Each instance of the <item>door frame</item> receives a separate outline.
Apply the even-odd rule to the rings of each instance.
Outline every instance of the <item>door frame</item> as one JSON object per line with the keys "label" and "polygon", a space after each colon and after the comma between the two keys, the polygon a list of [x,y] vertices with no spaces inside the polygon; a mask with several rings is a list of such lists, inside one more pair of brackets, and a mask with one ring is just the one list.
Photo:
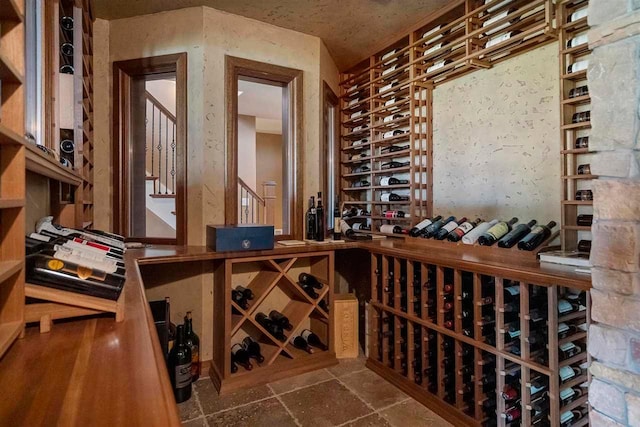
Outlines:
{"label": "door frame", "polygon": [[288,99],[283,100],[286,113],[282,121],[288,121],[289,134],[285,136],[288,149],[287,154],[289,160],[288,169],[282,172],[287,174],[287,181],[289,233],[282,236],[276,236],[276,240],[283,239],[301,239],[303,235],[303,174],[304,168],[303,155],[304,151],[303,106],[303,71],[271,64],[225,55],[225,83],[226,129],[225,196],[225,224],[231,225],[238,224],[238,98],[238,77],[252,78],[280,83],[288,87]]}
{"label": "door frame", "polygon": [[[149,243],[187,245],[187,83],[187,52],[173,54],[113,62],[113,64],[112,165],[113,201],[113,217],[114,231],[133,240]],[[163,74],[166,73],[175,73],[176,77],[176,197],[175,201],[176,215],[176,239],[128,236],[130,208],[129,201],[130,190],[128,169],[130,162],[129,156],[130,152],[131,128],[130,123],[131,111],[131,80],[142,76]]]}

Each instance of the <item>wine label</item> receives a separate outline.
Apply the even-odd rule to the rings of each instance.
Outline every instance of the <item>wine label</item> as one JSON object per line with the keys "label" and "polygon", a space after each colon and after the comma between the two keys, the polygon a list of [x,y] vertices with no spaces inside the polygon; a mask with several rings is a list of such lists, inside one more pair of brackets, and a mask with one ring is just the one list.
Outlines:
{"label": "wine label", "polygon": [[534,234],[536,235],[541,234],[544,232],[544,228],[542,226],[536,225],[531,229],[530,234]]}
{"label": "wine label", "polygon": [[383,193],[381,196],[381,201],[390,201],[390,198],[392,193]]}
{"label": "wine label", "polygon": [[560,415],[560,422],[561,424],[565,424],[572,420],[574,417],[573,413],[570,411],[566,411]]}
{"label": "wine label", "polygon": [[382,72],[381,75],[384,76],[388,74],[389,74],[397,69],[397,65],[393,65]]}
{"label": "wine label", "polygon": [[351,92],[357,89],[358,87],[357,83],[356,85],[351,86],[347,91],[347,92]]}
{"label": "wine label", "polygon": [[390,51],[382,56],[381,59],[383,61],[394,55],[396,52],[397,54],[397,49],[394,49]]}
{"label": "wine label", "polygon": [[306,329],[301,333],[301,337],[305,339],[308,343],[310,337],[312,333],[313,332],[307,329]]}
{"label": "wine label", "polygon": [[561,298],[558,302],[558,310],[559,314],[562,314],[570,312],[573,310],[573,306],[567,301]]}
{"label": "wine label", "polygon": [[466,221],[465,222],[459,225],[458,228],[460,231],[461,232],[464,234],[468,233],[472,228],[473,230],[473,226],[470,222]]}
{"label": "wine label", "polygon": [[423,229],[428,226],[432,224],[432,223],[431,219],[425,219],[416,225],[415,228],[419,229],[419,230]]}
{"label": "wine label", "polygon": [[380,185],[383,186],[387,186],[389,185],[390,177],[384,177],[380,179]]}
{"label": "wine label", "polygon": [[585,70],[587,69],[589,64],[589,60],[583,60],[574,63],[568,66],[568,68],[567,72],[570,73],[574,73]]}
{"label": "wine label", "polygon": [[568,332],[569,330],[569,326],[565,323],[560,323],[558,326],[558,334],[562,334]]}
{"label": "wine label", "polygon": [[575,351],[576,348],[578,348],[573,342],[569,342],[559,346],[559,349],[564,352],[571,352]]}
{"label": "wine label", "polygon": [[452,231],[459,226],[458,225],[455,221],[451,221],[441,228],[447,231],[447,233],[448,233]]}
{"label": "wine label", "polygon": [[191,367],[191,363],[184,364],[175,366],[175,388],[179,389],[187,387],[191,384],[192,380]]}
{"label": "wine label", "polygon": [[[432,29],[424,33],[423,32],[422,38],[428,37],[429,36],[439,31],[442,27],[442,25],[438,25]],[[438,35],[430,39],[429,41],[434,41],[444,36],[442,35],[444,34],[438,34]]]}
{"label": "wine label", "polygon": [[488,48],[496,45],[510,39],[512,32],[508,32],[501,35],[494,37],[493,37],[487,42],[485,47]]}
{"label": "wine label", "polygon": [[442,60],[438,62],[427,68],[427,73],[438,70],[439,69],[444,67],[445,65],[445,60]]}
{"label": "wine label", "polygon": [[356,118],[362,115],[363,113],[362,109],[361,111],[356,112],[352,114],[351,114],[350,118]]}
{"label": "wine label", "polygon": [[348,103],[348,106],[351,106],[356,104],[360,101],[359,98],[356,98],[352,100]]}
{"label": "wine label", "polygon": [[565,389],[560,391],[559,395],[561,400],[563,401],[567,401],[571,399],[575,396],[575,390],[574,392],[573,388],[567,388]]}
{"label": "wine label", "polygon": [[242,350],[243,348],[241,344],[235,343],[231,348],[231,353],[235,355],[237,351]]}
{"label": "wine label", "polygon": [[511,286],[503,289],[505,290],[505,291],[514,296],[520,294],[520,287],[518,286]]}
{"label": "wine label", "polygon": [[439,43],[424,51],[423,56],[427,56],[427,55],[440,49],[443,47],[443,43]]}
{"label": "wine label", "polygon": [[571,366],[565,366],[560,368],[559,373],[560,379],[564,382],[575,376],[575,372]]}
{"label": "wine label", "polygon": [[570,48],[578,46],[583,44],[588,43],[588,37],[587,32],[583,34],[579,35],[571,39],[567,42],[567,47]]}
{"label": "wine label", "polygon": [[388,234],[393,234],[393,233],[395,226],[393,225],[387,224],[381,225],[380,232]]}
{"label": "wine label", "polygon": [[393,104],[397,102],[397,100],[394,96],[394,98],[392,98],[388,100],[384,103],[384,106],[388,106]]}
{"label": "wine label", "polygon": [[487,233],[489,234],[497,240],[499,239],[507,233],[509,232],[509,227],[507,223],[505,222],[499,222],[488,230]]}
{"label": "wine label", "polygon": [[584,7],[576,11],[570,15],[568,22],[574,22],[578,20],[588,16],[588,7]]}
{"label": "wine label", "polygon": [[516,338],[520,337],[521,333],[521,331],[519,330],[515,331],[508,331],[508,335],[512,338]]}
{"label": "wine label", "polygon": [[361,229],[362,223],[354,223],[352,229],[356,231]]}
{"label": "wine label", "polygon": [[533,385],[531,385],[530,392],[531,395],[535,395],[535,394],[540,392],[544,390],[547,387],[543,386],[537,387]]}

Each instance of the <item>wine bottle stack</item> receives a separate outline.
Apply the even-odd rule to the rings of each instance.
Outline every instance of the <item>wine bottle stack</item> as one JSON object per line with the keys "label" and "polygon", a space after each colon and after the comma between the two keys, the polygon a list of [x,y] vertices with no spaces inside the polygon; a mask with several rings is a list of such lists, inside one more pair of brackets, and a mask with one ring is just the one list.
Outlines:
{"label": "wine bottle stack", "polygon": [[246,377],[260,371],[260,379],[270,372],[279,372],[287,369],[288,362],[313,357],[305,366],[311,367],[319,363],[328,363],[336,357],[329,352],[330,340],[329,322],[332,302],[330,262],[333,252],[319,252],[305,255],[298,254],[294,257],[268,257],[226,260],[222,268],[230,270],[230,274],[223,276],[232,278],[225,285],[227,292],[226,307],[218,308],[230,312],[229,342],[228,351],[223,360],[214,360],[219,371],[224,372],[220,382],[233,384],[229,387],[240,387],[248,381]]}
{"label": "wine bottle stack", "polygon": [[552,285],[542,285],[417,261],[387,254],[373,254],[372,262],[370,357],[375,370],[387,370],[407,382],[418,386],[420,392],[441,400],[469,419],[484,425],[533,425],[537,426],[570,425],[584,419],[587,402],[587,330],[588,294],[583,291]]}
{"label": "wine bottle stack", "polygon": [[590,235],[593,197],[591,179],[598,178],[591,173],[591,161],[594,151],[589,150],[589,139],[591,127],[591,109],[587,71],[590,54],[588,35],[588,0],[577,0],[559,4],[557,20],[561,23],[559,30],[561,105],[561,144],[563,195],[561,204],[562,214],[561,230],[563,250],[572,251],[578,249],[578,241],[591,239]]}

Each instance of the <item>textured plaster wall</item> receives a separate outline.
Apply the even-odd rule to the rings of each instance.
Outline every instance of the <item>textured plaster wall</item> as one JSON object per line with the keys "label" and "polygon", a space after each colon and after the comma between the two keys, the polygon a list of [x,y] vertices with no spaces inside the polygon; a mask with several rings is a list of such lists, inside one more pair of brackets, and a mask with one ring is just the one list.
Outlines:
{"label": "textured plaster wall", "polygon": [[433,110],[434,114],[434,213],[444,215],[464,215],[487,219],[517,216],[522,222],[534,218],[541,222],[553,220],[560,223],[560,201],[559,110],[558,47],[555,42],[501,63],[491,69],[478,71],[439,86],[434,92]]}
{"label": "textured plaster wall", "polygon": [[[188,244],[193,245],[204,245],[206,224],[224,223],[225,116],[224,93],[224,56],[231,55],[303,70],[303,112],[304,137],[301,145],[304,155],[304,189],[302,197],[317,192],[319,187],[319,142],[321,110],[320,88],[323,76],[337,92],[338,69],[319,38],[204,7],[195,7],[168,12],[110,21],[97,21],[95,28],[95,72],[96,100],[95,125],[96,153],[95,192],[105,197],[96,197],[96,224],[98,228],[111,229],[113,223],[111,200],[111,151],[110,110],[112,62],[116,61],[183,52],[187,53],[188,146],[187,155]],[[154,284],[153,297],[172,297],[172,319],[179,322],[185,311],[192,310],[196,319],[196,328],[200,331],[203,361],[211,358],[213,278],[211,273],[195,262],[189,272],[196,275],[175,283],[171,281]],[[157,267],[159,273],[166,268]]]}

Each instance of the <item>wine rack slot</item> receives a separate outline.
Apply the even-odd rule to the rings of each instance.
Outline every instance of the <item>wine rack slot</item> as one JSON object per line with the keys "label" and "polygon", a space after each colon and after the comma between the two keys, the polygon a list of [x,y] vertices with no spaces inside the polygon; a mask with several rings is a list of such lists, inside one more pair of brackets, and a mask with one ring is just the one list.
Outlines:
{"label": "wine rack slot", "polygon": [[[331,309],[333,301],[333,273],[334,267],[333,252],[319,252],[286,257],[263,257],[228,259],[220,262],[215,268],[214,295],[214,311],[224,314],[217,326],[214,337],[220,345],[215,349],[210,374],[212,379],[221,394],[240,388],[253,386],[337,363],[331,336],[332,324]],[[245,354],[238,350],[246,337],[250,337],[260,345],[262,361],[248,360]],[[373,315],[372,322],[378,321],[379,316]]]}
{"label": "wine rack slot", "polygon": [[[367,366],[446,418],[455,425],[485,426],[538,425],[560,425],[562,420],[572,417],[582,424],[588,403],[587,385],[588,381],[586,348],[588,325],[589,295],[586,291],[558,285],[537,284],[535,279],[517,280],[486,273],[486,265],[478,263],[476,267],[457,268],[449,262],[439,265],[373,251],[372,257],[372,284],[370,350]],[[373,292],[378,286],[392,283],[392,292]],[[436,299],[433,315],[429,315],[427,302],[432,298]]]}

